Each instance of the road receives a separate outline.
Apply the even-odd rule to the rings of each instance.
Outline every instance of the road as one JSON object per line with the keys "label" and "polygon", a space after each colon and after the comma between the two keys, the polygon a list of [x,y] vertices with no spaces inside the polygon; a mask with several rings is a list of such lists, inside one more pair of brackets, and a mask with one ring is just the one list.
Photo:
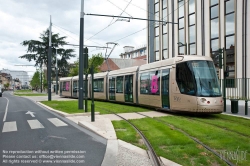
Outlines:
{"label": "road", "polygon": [[2,97],[0,99],[0,129],[1,127],[0,136],[0,148],[1,152],[0,157],[0,165],[66,165],[100,166],[103,160],[106,148],[107,141],[101,137],[82,128],[65,118],[61,117],[38,105],[34,102],[26,98],[14,96],[8,92],[4,92]]}

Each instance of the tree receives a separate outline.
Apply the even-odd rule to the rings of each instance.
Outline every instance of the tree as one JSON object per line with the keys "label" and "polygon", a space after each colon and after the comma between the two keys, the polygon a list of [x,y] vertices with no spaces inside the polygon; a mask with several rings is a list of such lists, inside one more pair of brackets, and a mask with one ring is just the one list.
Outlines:
{"label": "tree", "polygon": [[35,90],[39,89],[37,88],[40,87],[40,72],[38,71],[36,71],[33,76],[31,81],[30,82],[31,87],[32,85],[32,90],[34,87]]}
{"label": "tree", "polygon": [[[26,59],[30,62],[31,61],[35,61],[35,66],[42,67],[45,63],[46,67],[48,63],[48,58],[49,38],[49,31],[48,29],[39,35],[41,36],[39,37],[41,41],[37,40],[26,40],[21,43],[21,45],[29,47],[27,49],[27,54],[21,56],[18,58]],[[54,34],[52,33],[51,39],[53,47],[52,50],[52,66],[55,66],[56,60],[56,51],[57,49],[57,53],[60,57],[58,60],[58,70],[61,75],[63,77],[68,75],[69,67],[69,65],[67,61],[68,60],[72,57],[75,57],[75,54],[73,54],[74,50],[72,49],[63,49],[62,47],[68,43],[65,41],[66,37],[60,37],[58,33]],[[54,74],[54,71],[51,73]],[[61,47],[60,49],[58,48]]]}
{"label": "tree", "polygon": [[[94,73],[96,73],[100,72],[99,67],[102,63],[103,63],[104,59],[102,55],[103,54],[95,54],[97,55],[92,55],[92,56],[88,61],[88,66],[89,64],[88,68],[90,68],[93,63],[94,70]],[[71,68],[69,74],[69,76],[76,76],[80,73],[78,72],[79,70],[79,61],[78,59],[75,63],[74,61],[74,67]],[[90,73],[89,69],[87,72],[88,73]]]}
{"label": "tree", "polygon": [[4,84],[4,88],[7,89],[10,85],[11,84],[8,83]]}

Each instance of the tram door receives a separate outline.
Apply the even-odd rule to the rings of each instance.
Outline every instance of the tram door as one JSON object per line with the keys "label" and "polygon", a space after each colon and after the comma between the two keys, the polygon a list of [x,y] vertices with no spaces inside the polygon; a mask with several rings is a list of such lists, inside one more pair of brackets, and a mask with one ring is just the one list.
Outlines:
{"label": "tram door", "polygon": [[124,92],[125,96],[125,102],[133,102],[133,75],[126,75],[125,78],[124,86],[125,94]]}
{"label": "tram door", "polygon": [[168,109],[170,108],[169,97],[169,77],[170,69],[163,69],[162,72],[162,79],[161,92],[162,96],[161,94],[162,98],[162,108],[168,108]]}
{"label": "tram door", "polygon": [[109,80],[109,100],[115,100],[116,87],[115,86],[115,78],[114,77],[110,77]]}
{"label": "tram door", "polygon": [[77,86],[78,82],[77,81],[73,81],[73,97],[77,97],[78,85]]}

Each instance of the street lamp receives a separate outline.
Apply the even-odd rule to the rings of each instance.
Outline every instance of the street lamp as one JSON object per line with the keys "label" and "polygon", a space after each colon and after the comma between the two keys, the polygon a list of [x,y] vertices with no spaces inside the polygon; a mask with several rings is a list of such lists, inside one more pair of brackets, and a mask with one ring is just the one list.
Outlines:
{"label": "street lamp", "polygon": [[56,91],[56,95],[58,95],[58,71],[57,58],[57,48],[56,50],[56,67],[55,65],[56,71],[56,85],[55,89]]}
{"label": "street lamp", "polygon": [[185,55],[187,55],[187,44],[183,44],[182,42],[179,42],[177,43],[179,47],[185,46]]}

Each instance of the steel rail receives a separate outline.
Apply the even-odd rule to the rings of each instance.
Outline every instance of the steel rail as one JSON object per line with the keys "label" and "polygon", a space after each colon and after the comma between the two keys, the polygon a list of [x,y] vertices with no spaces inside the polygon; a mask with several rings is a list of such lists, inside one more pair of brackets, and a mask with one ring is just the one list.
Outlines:
{"label": "steel rail", "polygon": [[119,117],[127,122],[132,126],[133,126],[135,130],[139,133],[144,142],[145,145],[147,146],[149,154],[148,154],[151,161],[154,166],[162,166],[162,164],[160,163],[162,163],[159,158],[156,154],[153,148],[150,143],[141,131],[132,123],[125,118],[119,115],[114,112],[104,108],[100,107],[97,108],[100,108],[105,111],[109,112]]}

